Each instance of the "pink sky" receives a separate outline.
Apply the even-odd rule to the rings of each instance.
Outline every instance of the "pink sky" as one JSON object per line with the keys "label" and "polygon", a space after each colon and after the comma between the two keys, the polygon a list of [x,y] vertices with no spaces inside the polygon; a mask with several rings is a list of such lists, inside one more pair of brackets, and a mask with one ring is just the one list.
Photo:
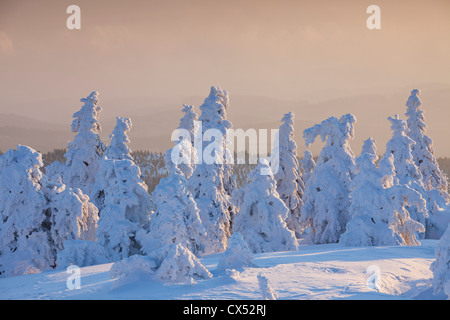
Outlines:
{"label": "pink sky", "polygon": [[[236,95],[251,95],[293,100],[317,100],[362,94],[388,94],[391,88],[411,88],[415,84],[436,83],[450,89],[450,1],[446,0],[341,0],[337,1],[265,0],[166,0],[148,1],[54,0],[50,1],[0,0],[0,114],[13,112],[11,106],[27,103],[31,109],[38,106],[31,102],[65,99],[70,107],[93,90],[98,90],[103,97],[113,98],[129,97],[204,96],[212,85],[218,85]],[[66,25],[66,9],[71,3],[81,7],[81,30],[67,30]],[[381,9],[381,30],[367,30],[366,25],[366,7],[376,3]],[[405,102],[410,91],[405,91],[403,97]]]}

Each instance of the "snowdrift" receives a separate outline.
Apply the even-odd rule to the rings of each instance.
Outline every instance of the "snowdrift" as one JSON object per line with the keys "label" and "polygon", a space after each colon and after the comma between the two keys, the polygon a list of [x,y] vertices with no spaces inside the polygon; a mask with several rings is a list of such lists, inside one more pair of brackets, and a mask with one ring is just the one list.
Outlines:
{"label": "snowdrift", "polygon": [[[298,251],[274,252],[254,255],[253,266],[236,269],[220,270],[217,265],[224,253],[205,256],[200,260],[212,275],[209,279],[197,280],[193,283],[163,282],[142,273],[142,276],[137,275],[124,282],[110,276],[111,263],[81,268],[80,289],[68,289],[67,283],[72,274],[65,271],[52,271],[0,279],[0,299],[122,299],[149,299],[153,300],[192,299],[222,300],[237,299],[255,299],[259,300],[263,298],[258,281],[258,275],[267,278],[273,291],[278,299],[427,299],[447,299],[443,296],[434,296],[431,285],[432,275],[429,265],[435,260],[434,253],[438,240],[423,240],[421,246],[353,247],[346,247],[339,244],[302,245]],[[374,279],[378,281],[379,287],[373,285]]]}

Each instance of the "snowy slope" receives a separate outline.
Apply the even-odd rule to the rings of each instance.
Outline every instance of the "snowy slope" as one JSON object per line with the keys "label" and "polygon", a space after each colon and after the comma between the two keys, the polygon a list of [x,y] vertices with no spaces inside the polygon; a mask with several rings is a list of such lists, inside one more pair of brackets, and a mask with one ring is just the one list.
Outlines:
{"label": "snowy slope", "polygon": [[[214,276],[210,279],[199,281],[193,284],[164,284],[143,276],[138,276],[134,280],[123,283],[109,277],[109,270],[112,264],[105,264],[81,268],[81,289],[67,290],[66,281],[70,275],[63,270],[0,279],[0,299],[183,299],[261,299],[257,277],[259,273],[268,278],[271,286],[277,293],[279,299],[440,299],[446,298],[433,296],[430,281],[432,274],[429,267],[434,259],[435,240],[424,240],[421,247],[345,247],[338,244],[313,245],[303,246],[296,252],[275,252],[255,255],[255,267],[233,272],[219,273],[216,269],[220,254],[210,255],[200,259]],[[380,290],[373,289],[366,284],[370,275],[365,272],[370,265],[376,265],[380,271]]]}

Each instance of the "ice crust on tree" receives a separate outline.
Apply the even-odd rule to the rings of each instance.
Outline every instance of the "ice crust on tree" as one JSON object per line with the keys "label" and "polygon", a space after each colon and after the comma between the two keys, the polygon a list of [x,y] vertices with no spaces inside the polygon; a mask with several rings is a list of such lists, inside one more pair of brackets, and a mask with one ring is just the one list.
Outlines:
{"label": "ice crust on tree", "polygon": [[282,120],[283,124],[280,126],[279,133],[279,168],[274,177],[277,183],[277,192],[288,208],[289,212],[286,221],[288,228],[293,231],[298,239],[300,236],[302,231],[300,227],[300,209],[303,204],[302,197],[304,186],[297,158],[297,146],[294,140],[294,114],[291,112],[285,114]]}
{"label": "ice crust on tree", "polygon": [[110,261],[116,261],[140,252],[141,245],[136,241],[136,233],[148,223],[151,201],[145,182],[141,178],[141,170],[133,161],[129,151],[127,133],[131,127],[131,121],[126,118],[117,118],[117,124],[111,136],[111,142],[99,164],[91,199],[99,209],[99,220],[96,235],[98,243],[105,247],[106,255]]}
{"label": "ice crust on tree", "polygon": [[[267,160],[261,158],[258,164],[254,170],[249,173],[248,182],[244,190],[240,209],[234,220],[234,232],[240,232],[253,253],[259,253],[277,251],[281,251],[298,250],[298,244],[294,233],[287,228],[286,219],[288,218],[289,210],[280,198],[276,189],[277,185]],[[260,175],[262,169],[271,174],[265,175]]]}
{"label": "ice crust on tree", "polygon": [[330,243],[337,242],[341,234],[345,231],[345,227],[349,219],[348,210],[350,204],[349,193],[355,170],[354,155],[350,147],[350,141],[354,135],[354,125],[356,118],[349,113],[339,118],[331,117],[305,130],[303,136],[307,146],[313,143],[318,136],[326,143],[320,154],[313,172],[308,179],[303,196],[303,205],[301,209],[301,223],[303,229],[311,227],[305,241],[311,243]]}
{"label": "ice crust on tree", "polygon": [[[188,186],[192,193],[200,211],[200,217],[207,233],[206,239],[204,242],[205,247],[203,253],[207,254],[224,251],[227,246],[227,241],[231,234],[231,223],[234,212],[234,206],[231,200],[231,193],[234,188],[232,176],[232,168],[230,164],[224,164],[226,157],[232,157],[226,153],[226,145],[227,141],[226,137],[227,129],[231,128],[231,122],[226,119],[226,109],[229,104],[229,100],[228,93],[216,87],[212,87],[209,95],[200,107],[201,113],[199,120],[202,124],[202,134],[205,134],[206,130],[214,128],[221,137],[217,142],[214,137],[207,147],[203,146],[203,153],[211,152],[211,156],[215,159],[214,163],[205,163],[205,158],[201,163],[197,164],[195,171],[189,179]],[[213,151],[208,147],[214,146]]]}
{"label": "ice crust on tree", "polygon": [[30,147],[18,145],[16,150],[12,149],[0,157],[0,193],[4,197],[0,204],[0,276],[17,275],[56,267],[57,253],[64,249],[66,240],[91,239],[95,230],[98,210],[88,201],[88,197],[78,189],[70,189],[60,182],[49,181],[47,177],[41,172],[42,162],[42,156]]}
{"label": "ice crust on tree", "polygon": [[350,195],[351,201],[349,212],[351,218],[346,226],[346,230],[340,237],[339,243],[349,246],[407,245],[420,245],[415,233],[424,231],[423,225],[410,218],[406,205],[416,205],[419,210],[426,210],[424,201],[418,192],[405,185],[394,185],[394,168],[392,155],[382,159],[378,168],[375,163],[377,159],[375,143],[373,139],[369,138],[364,143],[361,154],[356,160],[358,171],[352,182]]}

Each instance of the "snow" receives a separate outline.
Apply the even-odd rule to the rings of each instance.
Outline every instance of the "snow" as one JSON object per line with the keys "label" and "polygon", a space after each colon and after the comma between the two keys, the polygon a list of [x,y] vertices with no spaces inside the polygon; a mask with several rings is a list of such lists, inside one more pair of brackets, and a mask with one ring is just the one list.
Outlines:
{"label": "snow", "polygon": [[[435,258],[434,253],[439,240],[422,240],[422,246],[346,247],[338,244],[303,245],[296,251],[274,252],[254,255],[254,267],[246,267],[238,271],[219,272],[217,265],[223,253],[210,254],[199,259],[214,277],[204,280],[197,280],[193,283],[166,283],[138,274],[133,278],[121,284],[119,278],[110,278],[111,263],[81,268],[80,289],[68,290],[67,281],[71,274],[64,271],[51,271],[0,279],[0,299],[150,299],[154,300],[191,299],[223,300],[236,299],[262,299],[258,276],[267,278],[270,286],[279,299],[446,299],[442,294],[434,297],[431,285],[432,273],[429,268]],[[366,283],[371,274],[366,272],[370,266],[376,266],[380,269],[379,290],[373,289]]]}
{"label": "snow", "polygon": [[[108,148],[100,139],[98,92],[80,100],[85,104],[74,116],[72,131],[77,134],[69,144],[65,163],[55,162],[42,171],[42,155],[30,147],[20,146],[0,156],[0,251],[0,299],[264,299],[446,299],[450,293],[449,269],[450,207],[444,185],[432,175],[440,170],[435,162],[431,139],[424,135],[425,124],[417,89],[413,91],[407,103],[409,120],[389,117],[393,136],[386,146],[386,153],[377,164],[375,141],[369,137],[356,161],[350,143],[354,136],[355,116],[347,114],[338,119],[333,116],[305,130],[302,135],[308,147],[319,138],[326,143],[315,163],[309,150],[300,164],[297,159],[297,148],[294,139],[294,113],[286,113],[279,131],[280,147],[279,171],[272,173],[267,159],[260,159],[256,168],[247,175],[247,183],[237,190],[232,164],[223,163],[231,158],[227,134],[232,125],[226,115],[229,105],[228,92],[213,86],[200,109],[199,123],[192,106],[184,106],[179,128],[188,133],[171,140],[177,144],[165,154],[165,176],[150,195],[140,169],[132,157],[127,134],[132,126],[131,119],[118,117]],[[195,130],[211,143],[200,153]],[[178,167],[177,157],[187,160]],[[196,155],[204,161],[195,165]]]}

